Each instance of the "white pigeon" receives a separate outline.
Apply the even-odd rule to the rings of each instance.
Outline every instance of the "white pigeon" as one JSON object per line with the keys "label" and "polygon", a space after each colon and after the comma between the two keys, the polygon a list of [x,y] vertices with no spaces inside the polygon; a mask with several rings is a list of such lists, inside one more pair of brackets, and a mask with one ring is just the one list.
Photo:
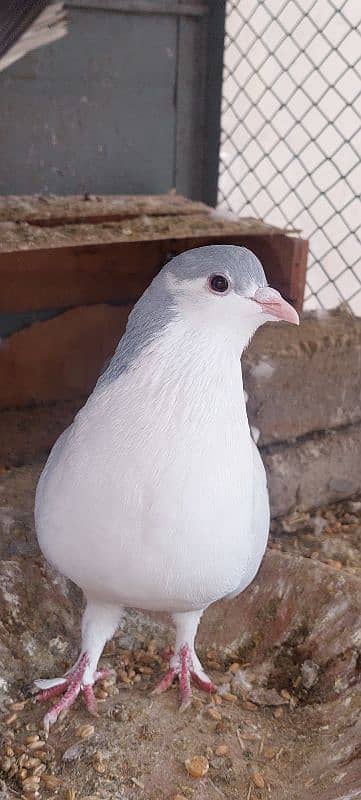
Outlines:
{"label": "white pigeon", "polygon": [[269,288],[261,264],[254,254],[244,247],[218,245],[192,249],[174,258],[160,271],[131,312],[125,332],[105,373],[101,375],[88,401],[54,446],[37,486],[35,513],[38,541],[46,559],[83,590],[87,603],[82,626],[82,644],[79,659],[63,678],[36,682],[39,701],[62,695],[43,719],[46,730],[82,691],[88,709],[94,713],[97,707],[92,685],[105,673],[96,669],[105,644],[119,624],[124,607],[170,612],[176,625],[176,643],[169,669],[155,691],[164,692],[178,676],[183,709],[191,700],[191,680],[207,692],[215,689],[195,653],[194,640],[202,613],[212,602],[241,593],[253,580],[265,551],[269,527],[269,503],[264,467],[248,426],[239,358],[257,328],[267,321],[284,320],[298,325],[298,315],[276,290]]}

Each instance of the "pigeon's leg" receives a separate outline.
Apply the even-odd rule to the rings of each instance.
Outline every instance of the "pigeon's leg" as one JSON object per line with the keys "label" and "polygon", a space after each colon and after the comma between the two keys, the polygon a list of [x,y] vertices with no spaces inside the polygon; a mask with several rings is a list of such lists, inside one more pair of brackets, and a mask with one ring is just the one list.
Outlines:
{"label": "pigeon's leg", "polygon": [[97,664],[105,644],[113,635],[120,620],[121,612],[118,607],[100,605],[94,602],[89,601],[85,610],[82,623],[82,646],[80,655],[74,666],[61,678],[48,681],[36,680],[35,685],[41,690],[35,699],[38,703],[60,695],[61,697],[44,717],[44,728],[48,731],[50,726],[55,723],[61,711],[69,708],[75,701],[78,695],[82,693],[88,710],[93,714],[97,713],[96,699],[93,690],[93,686],[96,681],[111,674],[110,670],[97,670]]}
{"label": "pigeon's leg", "polygon": [[173,615],[173,619],[176,625],[176,635],[175,654],[171,657],[169,668],[167,672],[155,689],[154,693],[159,694],[167,690],[171,685],[176,676],[178,677],[180,690],[181,703],[180,710],[183,710],[188,707],[192,699],[191,682],[192,680],[198,687],[209,693],[216,691],[216,688],[204,671],[194,649],[194,642],[202,611],[193,611],[195,612],[178,613]]}

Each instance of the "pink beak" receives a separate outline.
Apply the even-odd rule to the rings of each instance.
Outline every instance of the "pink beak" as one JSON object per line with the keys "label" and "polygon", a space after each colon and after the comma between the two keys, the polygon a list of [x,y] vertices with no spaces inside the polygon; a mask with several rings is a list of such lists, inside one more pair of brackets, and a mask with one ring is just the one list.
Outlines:
{"label": "pink beak", "polygon": [[263,312],[268,314],[278,319],[294,324],[299,325],[299,317],[296,311],[281,295],[277,290],[269,287],[257,289],[252,299],[260,305]]}

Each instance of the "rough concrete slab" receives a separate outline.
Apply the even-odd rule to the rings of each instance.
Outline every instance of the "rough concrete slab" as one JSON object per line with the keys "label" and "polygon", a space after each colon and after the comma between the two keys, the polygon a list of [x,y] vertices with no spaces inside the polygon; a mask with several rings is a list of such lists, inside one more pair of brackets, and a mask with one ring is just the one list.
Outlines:
{"label": "rough concrete slab", "polygon": [[259,443],[264,444],[295,439],[311,432],[341,427],[361,420],[361,318],[339,313],[323,314],[303,317],[300,327],[277,324],[265,326],[258,331],[243,358],[245,385],[249,398],[247,407],[251,423],[260,431]]}
{"label": "rough concrete slab", "polygon": [[333,502],[353,495],[361,491],[361,424],[357,423],[343,428],[310,435],[293,443],[272,445],[264,448],[261,451],[267,472],[271,503],[271,512],[273,517],[287,513],[296,507],[303,510]]}

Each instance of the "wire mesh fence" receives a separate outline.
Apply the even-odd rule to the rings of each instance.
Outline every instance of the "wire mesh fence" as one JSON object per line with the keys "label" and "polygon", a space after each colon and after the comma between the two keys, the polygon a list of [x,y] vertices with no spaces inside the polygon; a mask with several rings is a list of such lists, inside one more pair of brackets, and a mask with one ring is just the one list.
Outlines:
{"label": "wire mesh fence", "polygon": [[361,0],[228,0],[227,7],[222,106],[222,125],[218,200],[221,207],[246,216],[257,216],[273,224],[301,231],[311,240],[305,309],[327,309],[346,303],[354,313],[361,315],[361,252],[360,247],[361,213],[360,193],[361,179]]}

